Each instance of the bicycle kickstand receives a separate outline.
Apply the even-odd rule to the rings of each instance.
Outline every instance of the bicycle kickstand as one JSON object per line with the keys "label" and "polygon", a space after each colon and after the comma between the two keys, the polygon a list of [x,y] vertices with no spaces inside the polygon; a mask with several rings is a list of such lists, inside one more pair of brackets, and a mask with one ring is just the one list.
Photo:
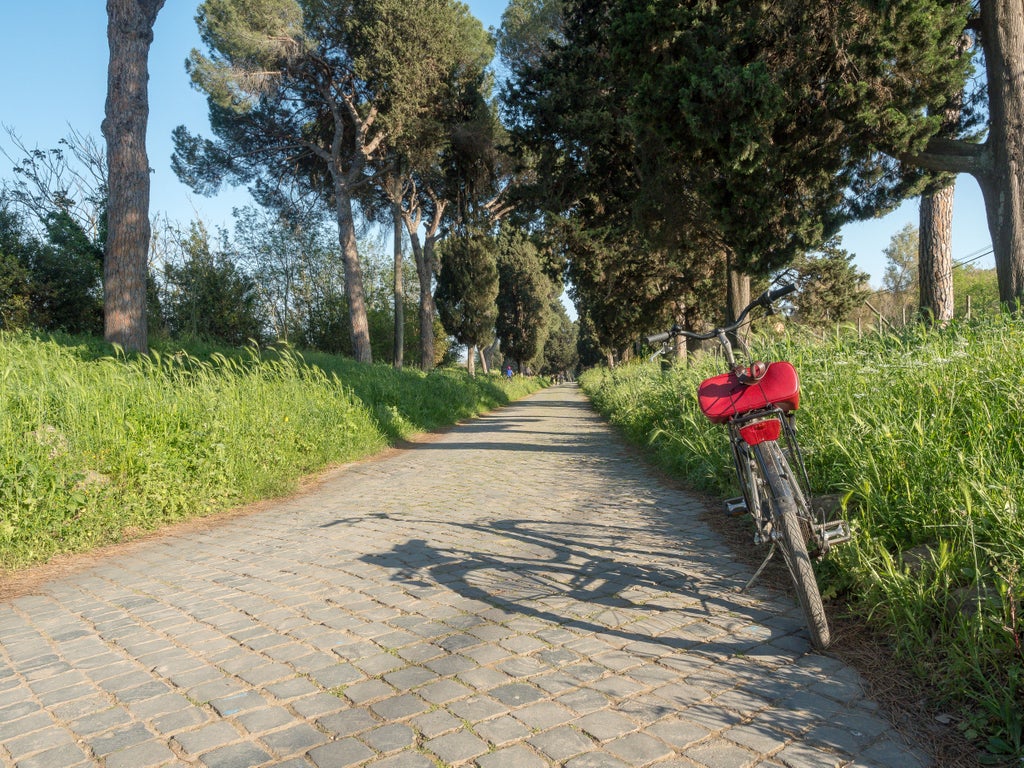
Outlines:
{"label": "bicycle kickstand", "polygon": [[776,550],[776,543],[772,542],[768,553],[765,559],[751,578],[743,587],[738,590],[739,593],[744,593],[751,587],[761,574],[773,557]]}

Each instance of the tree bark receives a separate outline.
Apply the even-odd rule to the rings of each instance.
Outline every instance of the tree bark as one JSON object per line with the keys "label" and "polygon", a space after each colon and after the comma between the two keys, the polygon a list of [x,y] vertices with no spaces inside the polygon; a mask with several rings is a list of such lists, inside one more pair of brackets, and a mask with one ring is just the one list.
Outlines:
{"label": "tree bark", "polygon": [[920,298],[920,308],[925,321],[943,326],[953,318],[954,304],[952,270],[953,266],[951,240],[954,192],[955,184],[951,183],[921,198],[919,238],[919,257],[918,262]]}
{"label": "tree bark", "polygon": [[394,252],[394,358],[393,366],[397,369],[402,369],[404,360],[404,307],[403,264],[402,250],[403,228],[401,206],[400,202],[394,202],[393,206]]}
{"label": "tree bark", "polygon": [[[741,273],[732,267],[733,260],[730,254],[726,257],[728,286],[727,291],[727,323],[733,322],[750,301],[750,277]],[[749,325],[739,329],[731,335],[734,341],[738,340],[745,343],[749,335]]]}
{"label": "tree bark", "polygon": [[339,230],[339,240],[342,256],[345,278],[345,289],[350,321],[350,334],[354,360],[363,363],[372,363],[372,356],[363,281],[357,243],[351,196],[345,183],[336,177],[334,187],[337,219]]}
{"label": "tree bark", "polygon": [[438,270],[435,249],[445,205],[435,199],[434,215],[426,228],[425,241],[421,243],[419,236],[420,213],[406,213],[404,217],[416,264],[419,286],[420,366],[423,371],[431,371],[435,365],[434,321],[436,317],[436,308],[433,296],[433,281]]}
{"label": "tree bark", "polygon": [[104,263],[104,335],[106,340],[132,352],[145,352],[148,348],[146,317],[146,290],[150,233],[149,210],[150,188],[148,156],[145,143],[148,120],[148,58],[156,17],[166,0],[107,0],[109,57],[107,93],[102,131],[106,141],[108,162],[108,188],[107,235]]}

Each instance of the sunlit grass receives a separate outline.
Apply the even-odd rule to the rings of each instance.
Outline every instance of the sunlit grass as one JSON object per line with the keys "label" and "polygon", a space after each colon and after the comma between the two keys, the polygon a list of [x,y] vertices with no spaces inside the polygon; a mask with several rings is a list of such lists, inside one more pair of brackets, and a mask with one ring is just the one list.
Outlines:
{"label": "sunlit grass", "polygon": [[[839,593],[875,625],[888,629],[897,652],[921,674],[930,677],[950,700],[965,704],[963,727],[996,754],[1024,756],[1024,609],[1024,575],[1024,381],[1020,365],[1024,328],[1019,320],[1001,316],[936,332],[917,327],[901,335],[859,337],[853,330],[823,344],[790,337],[755,343],[758,358],[791,360],[801,374],[802,404],[797,420],[815,493],[837,493],[846,499],[856,538],[818,569],[824,593]],[[710,356],[689,367],[678,366],[665,373],[650,363],[589,372],[580,381],[597,406],[632,439],[648,446],[656,460],[695,487],[725,496],[735,493],[724,431],[707,423],[696,406],[696,383],[720,369],[721,363]]]}
{"label": "sunlit grass", "polygon": [[510,383],[497,376],[470,379],[463,371],[396,371],[385,365],[365,366],[326,355],[308,359],[288,349],[166,351],[128,358],[92,341],[40,340],[28,335],[0,333],[0,572],[46,561],[58,553],[74,552],[117,541],[173,521],[208,514],[294,490],[300,478],[330,465],[370,455],[397,441],[497,407],[540,387],[538,381],[518,377]]}

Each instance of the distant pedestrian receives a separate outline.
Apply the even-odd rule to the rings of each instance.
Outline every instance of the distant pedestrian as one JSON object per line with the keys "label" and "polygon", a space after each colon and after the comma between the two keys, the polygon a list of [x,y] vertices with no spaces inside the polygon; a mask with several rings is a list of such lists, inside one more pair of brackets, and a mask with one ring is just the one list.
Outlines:
{"label": "distant pedestrian", "polygon": [[506,367],[505,375],[506,374],[507,379],[512,379],[513,375],[513,370],[511,366],[512,365],[510,365]]}

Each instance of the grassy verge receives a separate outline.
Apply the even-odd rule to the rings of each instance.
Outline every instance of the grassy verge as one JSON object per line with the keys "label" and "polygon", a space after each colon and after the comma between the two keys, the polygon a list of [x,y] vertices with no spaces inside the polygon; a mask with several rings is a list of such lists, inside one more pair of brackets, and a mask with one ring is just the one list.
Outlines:
{"label": "grassy verge", "polygon": [[208,514],[294,490],[301,477],[334,464],[370,455],[397,441],[500,406],[542,386],[537,380],[480,376],[472,380],[462,371],[440,370],[427,374],[318,355],[305,358],[291,351],[192,349],[192,353],[167,350],[128,359],[112,356],[110,348],[93,341],[40,339],[28,335],[0,333],[0,572],[47,561],[56,554],[74,552],[117,541],[170,522]]}
{"label": "grassy verge", "polygon": [[[819,576],[825,595],[837,596],[890,636],[897,653],[962,713],[961,727],[996,759],[1024,756],[1024,507],[1024,384],[1019,371],[1024,328],[1019,321],[999,316],[980,323],[931,332],[918,328],[899,336],[839,336],[830,343],[804,342],[791,338],[754,344],[759,358],[792,360],[800,373],[803,399],[798,424],[815,493],[841,493],[856,539],[820,565]],[[719,372],[721,363],[709,358],[663,373],[651,363],[588,372],[580,381],[599,409],[634,441],[647,445],[657,462],[695,487],[725,496],[735,493],[724,430],[710,426],[697,409],[695,389],[702,377]]]}

